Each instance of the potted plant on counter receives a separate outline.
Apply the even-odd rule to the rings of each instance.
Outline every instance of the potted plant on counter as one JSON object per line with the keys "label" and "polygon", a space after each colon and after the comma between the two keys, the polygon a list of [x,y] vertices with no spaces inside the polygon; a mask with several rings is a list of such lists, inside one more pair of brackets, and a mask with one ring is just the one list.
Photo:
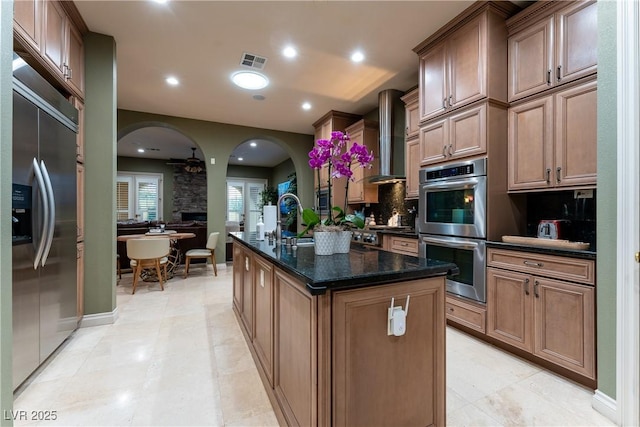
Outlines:
{"label": "potted plant on counter", "polygon": [[[325,255],[336,253],[345,253],[349,251],[351,236],[351,227],[364,228],[364,219],[356,215],[347,213],[347,198],[349,182],[353,180],[353,174],[352,167],[371,168],[374,159],[373,152],[369,152],[365,146],[354,141],[350,144],[350,138],[348,134],[338,131],[333,131],[330,140],[322,139],[317,140],[315,146],[309,153],[309,166],[316,171],[318,178],[318,192],[320,192],[320,171],[324,166],[328,167],[328,174],[327,191],[329,200],[332,200],[333,183],[335,179],[345,177],[345,207],[334,206],[330,208],[326,218],[322,218],[314,209],[307,208],[303,209],[302,218],[306,227],[298,236],[305,235],[309,230],[314,230],[314,240],[316,244],[316,254]],[[333,250],[328,254],[330,245],[326,241],[333,241]],[[319,233],[331,233],[326,236]]]}

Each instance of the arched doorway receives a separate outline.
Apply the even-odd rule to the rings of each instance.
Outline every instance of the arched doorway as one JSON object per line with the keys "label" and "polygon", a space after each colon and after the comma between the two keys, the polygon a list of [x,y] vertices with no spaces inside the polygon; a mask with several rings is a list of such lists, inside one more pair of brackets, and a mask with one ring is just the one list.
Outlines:
{"label": "arched doorway", "polygon": [[[127,129],[119,133],[117,148],[117,204],[118,220],[126,219],[141,219],[158,220],[166,222],[177,222],[193,220],[206,221],[207,209],[207,189],[206,166],[202,160],[204,155],[196,142],[178,129],[164,123],[142,123],[132,129]],[[158,214],[145,216],[145,210],[153,209],[154,203],[158,203],[157,210]],[[127,210],[133,217],[126,215]]]}

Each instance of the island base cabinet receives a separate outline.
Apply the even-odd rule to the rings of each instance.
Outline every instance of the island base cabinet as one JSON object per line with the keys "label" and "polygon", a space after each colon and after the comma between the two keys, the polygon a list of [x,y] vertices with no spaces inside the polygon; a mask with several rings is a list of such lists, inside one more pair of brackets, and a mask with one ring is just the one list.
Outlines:
{"label": "island base cabinet", "polygon": [[279,269],[275,269],[274,278],[275,304],[274,308],[275,318],[275,356],[274,389],[275,395],[288,425],[317,426],[317,351],[317,297],[313,297],[305,290],[304,285]]}
{"label": "island base cabinet", "polygon": [[[333,302],[333,426],[370,425],[445,425],[445,394],[437,391],[445,390],[445,327],[444,304],[445,298],[442,278],[432,278],[350,291],[335,292]],[[410,298],[405,334],[401,336],[387,335],[388,309],[393,297],[395,306],[405,306],[409,294]]]}

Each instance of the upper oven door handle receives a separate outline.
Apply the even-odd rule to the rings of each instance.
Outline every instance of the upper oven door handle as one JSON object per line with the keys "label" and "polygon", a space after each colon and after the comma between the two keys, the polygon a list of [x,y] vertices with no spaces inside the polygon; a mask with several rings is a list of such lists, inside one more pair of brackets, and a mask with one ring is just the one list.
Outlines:
{"label": "upper oven door handle", "polygon": [[480,245],[476,242],[464,241],[449,239],[440,238],[432,237],[422,237],[421,241],[428,244],[432,244],[440,246],[450,247],[458,249],[463,249],[474,250]]}
{"label": "upper oven door handle", "polygon": [[431,182],[423,183],[422,188],[430,190],[439,189],[443,190],[462,189],[466,189],[471,188],[486,179],[486,177],[471,177],[473,178],[455,179],[447,180],[435,182]]}

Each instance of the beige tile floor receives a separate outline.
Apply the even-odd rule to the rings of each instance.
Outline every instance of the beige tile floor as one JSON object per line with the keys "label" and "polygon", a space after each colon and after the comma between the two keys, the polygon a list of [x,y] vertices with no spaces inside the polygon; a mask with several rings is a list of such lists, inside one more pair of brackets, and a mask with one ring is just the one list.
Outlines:
{"label": "beige tile floor", "polygon": [[[232,286],[232,269],[220,268],[215,279],[210,265],[206,270],[199,266],[190,271],[189,279],[175,277],[166,284],[164,293],[155,285],[148,287],[145,283],[131,296],[131,275],[124,275],[117,289],[118,319],[115,324],[79,329],[46,367],[36,374],[16,397],[14,411],[56,411],[57,420],[39,422],[18,420],[14,425],[115,426],[143,425],[208,426],[278,426],[277,422],[248,349],[231,308]],[[447,334],[447,424],[454,426],[603,426],[614,425],[590,407],[592,392],[449,327]]]}

